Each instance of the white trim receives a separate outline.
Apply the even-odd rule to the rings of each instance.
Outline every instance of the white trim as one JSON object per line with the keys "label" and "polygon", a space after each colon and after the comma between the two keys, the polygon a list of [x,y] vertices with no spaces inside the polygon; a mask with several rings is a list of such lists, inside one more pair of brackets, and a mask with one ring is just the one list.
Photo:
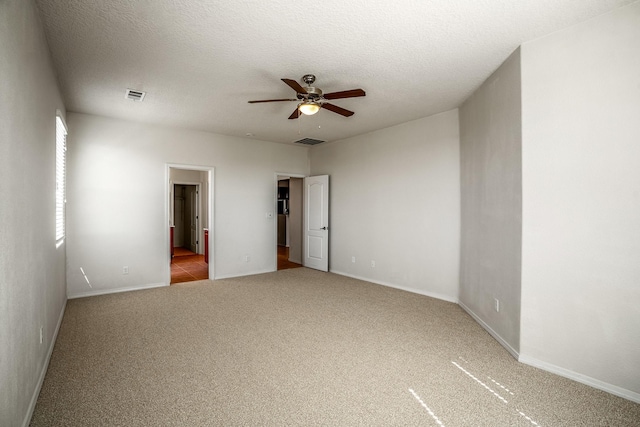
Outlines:
{"label": "white trim", "polygon": [[525,354],[521,354],[517,361],[546,371],[575,381],[589,386],[635,402],[640,404],[640,393],[625,389],[585,375],[534,358]]}
{"label": "white trim", "polygon": [[360,280],[380,285],[397,289],[421,295],[434,298],[445,301],[458,304],[457,298],[450,297],[450,296],[438,293],[428,292],[419,289],[408,287],[400,286],[393,284],[385,282],[359,276],[331,269],[330,272],[336,274]]}
{"label": "white trim", "polygon": [[469,308],[461,302],[457,303],[500,344],[517,360],[521,363],[535,367],[543,370],[575,381],[629,400],[640,404],[640,394],[596,379],[537,359],[527,355],[520,353],[514,349],[496,332]]}
{"label": "white trim", "polygon": [[217,277],[216,276],[216,280],[229,279],[239,277],[251,276],[256,275],[268,273],[272,273],[275,271],[271,269],[265,269],[263,270],[255,271],[236,274],[225,275]]}
{"label": "white trim", "polygon": [[169,283],[153,283],[150,284],[135,286],[112,289],[98,289],[86,292],[82,292],[68,295],[68,299],[74,299],[102,295],[117,293],[133,291],[163,287],[169,286]]}
{"label": "white trim", "polygon": [[53,351],[65,312],[67,301],[66,298],[60,312],[57,324],[49,346],[46,358],[44,362],[35,388],[22,424],[23,427],[26,427],[30,424],[37,401],[40,392],[45,378]]}
{"label": "white trim", "polygon": [[466,312],[496,340],[501,345],[517,360],[519,359],[519,353],[505,340],[495,331],[476,314],[469,308],[461,302],[458,302],[461,308]]}

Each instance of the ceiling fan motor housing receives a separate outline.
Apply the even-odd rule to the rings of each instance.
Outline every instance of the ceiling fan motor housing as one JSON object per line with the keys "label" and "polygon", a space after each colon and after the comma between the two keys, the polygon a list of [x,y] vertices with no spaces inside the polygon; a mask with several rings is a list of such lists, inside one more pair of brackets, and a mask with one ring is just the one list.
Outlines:
{"label": "ceiling fan motor housing", "polygon": [[308,92],[305,94],[298,93],[297,95],[298,99],[303,99],[316,100],[320,98],[321,98],[323,93],[321,89],[314,87],[307,87],[304,89]]}

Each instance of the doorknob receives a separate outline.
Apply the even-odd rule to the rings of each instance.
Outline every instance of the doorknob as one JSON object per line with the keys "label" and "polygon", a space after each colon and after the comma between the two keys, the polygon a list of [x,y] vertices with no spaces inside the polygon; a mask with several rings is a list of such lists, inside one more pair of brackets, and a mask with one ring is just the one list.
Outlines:
{"label": "doorknob", "polygon": [[320,229],[322,230],[328,230],[328,227],[325,226]]}

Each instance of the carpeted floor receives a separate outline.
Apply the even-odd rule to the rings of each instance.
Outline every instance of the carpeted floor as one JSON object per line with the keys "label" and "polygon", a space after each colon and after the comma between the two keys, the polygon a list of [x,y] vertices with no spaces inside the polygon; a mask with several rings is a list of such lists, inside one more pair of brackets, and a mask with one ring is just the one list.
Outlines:
{"label": "carpeted floor", "polygon": [[314,270],[299,268],[261,275],[214,281],[202,281],[155,289],[70,300],[32,420],[31,426],[400,426],[639,426],[640,405],[519,363],[455,304]]}

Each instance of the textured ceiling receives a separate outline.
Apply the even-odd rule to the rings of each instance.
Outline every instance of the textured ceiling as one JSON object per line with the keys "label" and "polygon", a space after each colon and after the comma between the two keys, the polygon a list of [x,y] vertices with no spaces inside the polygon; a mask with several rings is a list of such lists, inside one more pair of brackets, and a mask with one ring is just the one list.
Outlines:
{"label": "textured ceiling", "polygon": [[[445,111],[460,105],[520,44],[634,1],[628,0],[327,0],[312,2],[280,0],[208,1],[170,0],[114,0],[99,2],[91,0],[37,0],[68,112],[72,111],[201,130],[242,137],[249,133],[256,139],[287,143],[305,136],[329,141],[345,138]],[[295,102],[248,104],[248,100],[295,97],[295,93],[280,78],[299,79],[308,72],[317,75],[316,86],[327,92],[363,88],[367,97],[331,101],[356,113],[348,119],[326,110],[297,120],[286,119],[295,109]],[[143,103],[124,99],[127,87],[148,92]]]}

